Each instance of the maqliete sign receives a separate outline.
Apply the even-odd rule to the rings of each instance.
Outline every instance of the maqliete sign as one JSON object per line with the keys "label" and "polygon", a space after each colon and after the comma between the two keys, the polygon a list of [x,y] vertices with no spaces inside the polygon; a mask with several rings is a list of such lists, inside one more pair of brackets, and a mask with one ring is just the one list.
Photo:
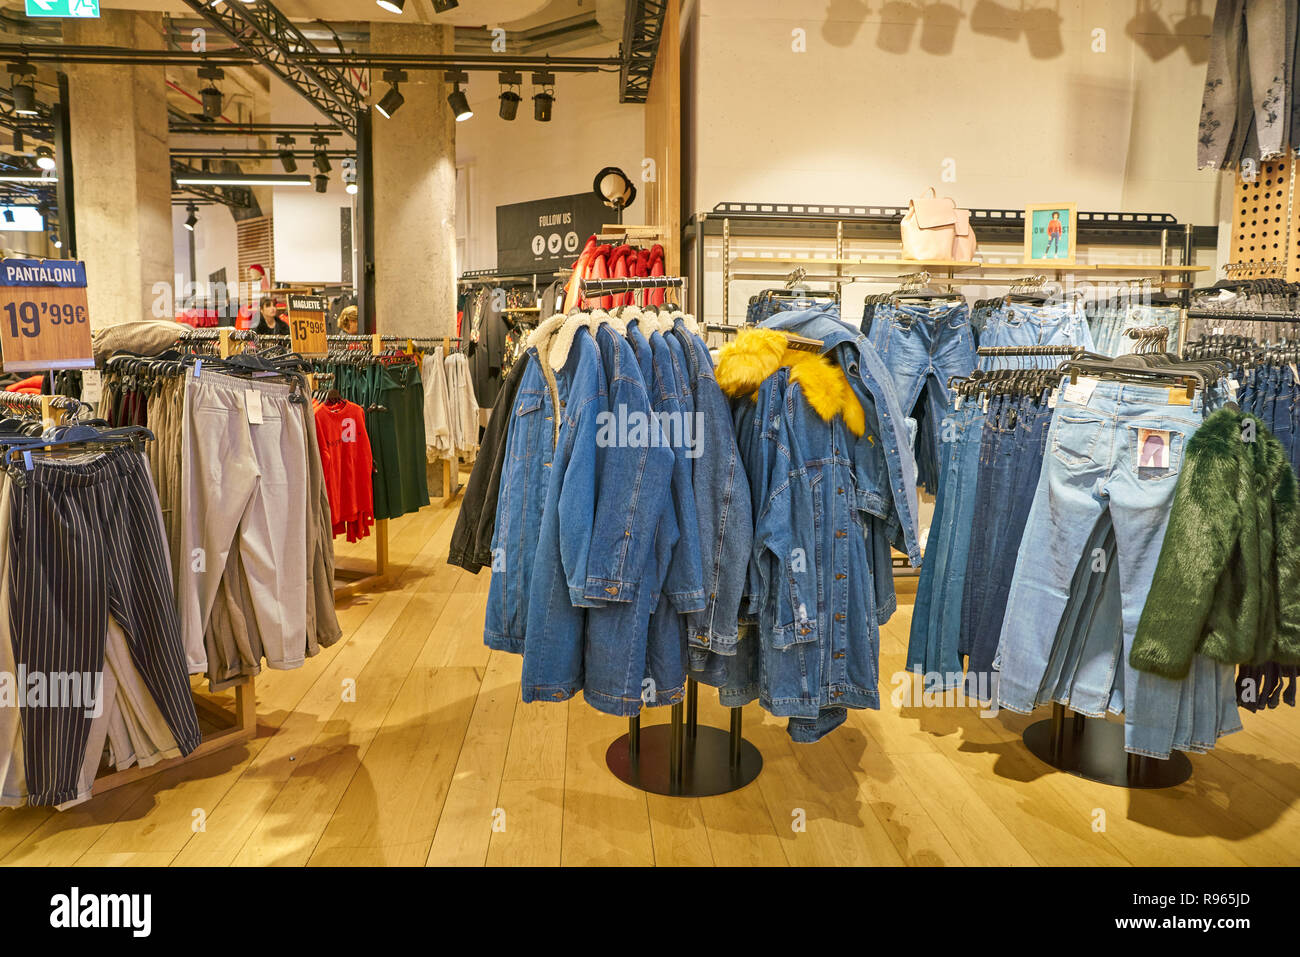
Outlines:
{"label": "maqliete sign", "polygon": [[26,15],[30,17],[78,18],[96,18],[100,17],[99,0],[25,0]]}

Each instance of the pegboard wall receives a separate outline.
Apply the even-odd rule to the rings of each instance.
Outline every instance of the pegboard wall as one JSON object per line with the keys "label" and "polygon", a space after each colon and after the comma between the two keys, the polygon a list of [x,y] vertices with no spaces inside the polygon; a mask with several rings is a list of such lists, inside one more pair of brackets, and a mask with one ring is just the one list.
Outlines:
{"label": "pegboard wall", "polygon": [[1289,158],[1261,164],[1252,179],[1244,179],[1240,170],[1236,175],[1234,220],[1230,264],[1225,271],[1230,279],[1277,278],[1292,281],[1300,280],[1300,211],[1295,200],[1296,164],[1294,155]]}

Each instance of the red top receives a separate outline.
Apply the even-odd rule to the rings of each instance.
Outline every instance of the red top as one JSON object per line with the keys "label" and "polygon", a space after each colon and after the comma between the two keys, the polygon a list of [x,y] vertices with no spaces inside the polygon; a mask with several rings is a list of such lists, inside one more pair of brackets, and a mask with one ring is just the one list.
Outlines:
{"label": "red top", "polygon": [[1049,236],[1058,236],[1062,234],[1063,230],[1062,222],[1058,219],[1054,219],[1049,221],[1047,228],[1047,232]]}
{"label": "red top", "polygon": [[334,403],[314,403],[316,428],[334,535],[346,532],[348,542],[354,542],[368,535],[374,521],[372,473],[373,459],[362,408],[354,403],[342,400]]}

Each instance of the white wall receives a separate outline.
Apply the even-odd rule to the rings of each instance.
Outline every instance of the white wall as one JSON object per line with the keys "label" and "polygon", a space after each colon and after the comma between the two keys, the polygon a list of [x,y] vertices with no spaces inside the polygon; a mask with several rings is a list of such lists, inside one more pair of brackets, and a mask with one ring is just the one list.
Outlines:
{"label": "white wall", "polygon": [[[313,187],[274,187],[270,209],[274,224],[275,283],[338,284],[342,279],[342,249],[340,207],[354,208],[353,197],[346,193],[341,176],[341,160],[331,160],[332,167],[327,193],[317,193]],[[312,105],[278,79],[271,78],[271,123],[325,123],[325,119]],[[316,171],[309,158],[298,157],[297,173],[314,176]],[[335,149],[350,149],[355,145],[349,137],[330,137],[330,146]],[[295,151],[311,149],[310,137],[298,136]],[[278,159],[266,168],[266,172],[282,172]]]}
{"label": "white wall", "polygon": [[[1002,0],[956,0],[940,3],[753,0],[692,0],[684,11],[683,56],[688,65],[688,211],[708,211],[720,200],[903,206],[931,184],[967,207],[1020,209],[1030,203],[1076,201],[1080,210],[1165,212],[1203,226],[1219,222],[1219,175],[1196,170],[1196,137],[1210,18],[1188,20],[1181,2],[1136,20],[1140,0],[1066,0],[1028,5]],[[720,260],[714,243],[707,258],[710,320],[718,319]],[[809,254],[808,247],[742,240],[732,253]],[[748,295],[765,284],[736,283],[732,290],[730,317],[739,319]],[[1102,255],[1112,261],[1150,261],[1151,250],[1108,250]],[[882,289],[859,286],[846,293],[845,314],[866,293]],[[952,17],[948,30],[937,28],[945,15]]]}
{"label": "white wall", "polygon": [[[617,73],[558,74],[552,120],[544,124],[533,120],[532,88],[526,73],[517,118],[510,123],[498,117],[499,87],[493,74],[474,73],[466,91],[475,116],[456,126],[457,163],[469,208],[457,210],[457,232],[465,255],[457,270],[496,268],[496,206],[590,191],[595,173],[605,166],[617,166],[636,179],[644,153],[644,108],[637,104],[619,104]],[[641,195],[623,216],[626,223],[644,223]],[[567,56],[612,56],[612,46],[565,52]]]}

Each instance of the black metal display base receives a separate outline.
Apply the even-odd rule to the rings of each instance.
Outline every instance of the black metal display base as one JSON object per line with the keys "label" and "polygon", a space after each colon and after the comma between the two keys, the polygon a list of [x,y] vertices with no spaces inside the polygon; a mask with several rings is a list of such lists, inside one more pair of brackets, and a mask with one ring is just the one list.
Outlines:
{"label": "black metal display base", "polygon": [[1124,749],[1124,726],[1120,724],[1067,712],[1063,706],[1054,704],[1052,718],[1031,724],[1022,735],[1025,745],[1035,756],[1054,768],[1093,781],[1119,787],[1138,789],[1157,789],[1177,786],[1190,778],[1192,771],[1191,763],[1185,754],[1175,751],[1167,761],[1128,753]]}
{"label": "black metal display base", "polygon": [[687,692],[688,717],[684,718],[682,704],[673,705],[670,724],[641,729],[638,717],[629,718],[629,732],[615,740],[606,751],[606,763],[615,776],[631,786],[647,792],[671,796],[700,797],[719,795],[738,790],[755,780],[761,771],[763,762],[761,752],[741,735],[741,709],[732,707],[730,732],[708,726],[699,726],[697,718],[698,686],[689,680]]}

